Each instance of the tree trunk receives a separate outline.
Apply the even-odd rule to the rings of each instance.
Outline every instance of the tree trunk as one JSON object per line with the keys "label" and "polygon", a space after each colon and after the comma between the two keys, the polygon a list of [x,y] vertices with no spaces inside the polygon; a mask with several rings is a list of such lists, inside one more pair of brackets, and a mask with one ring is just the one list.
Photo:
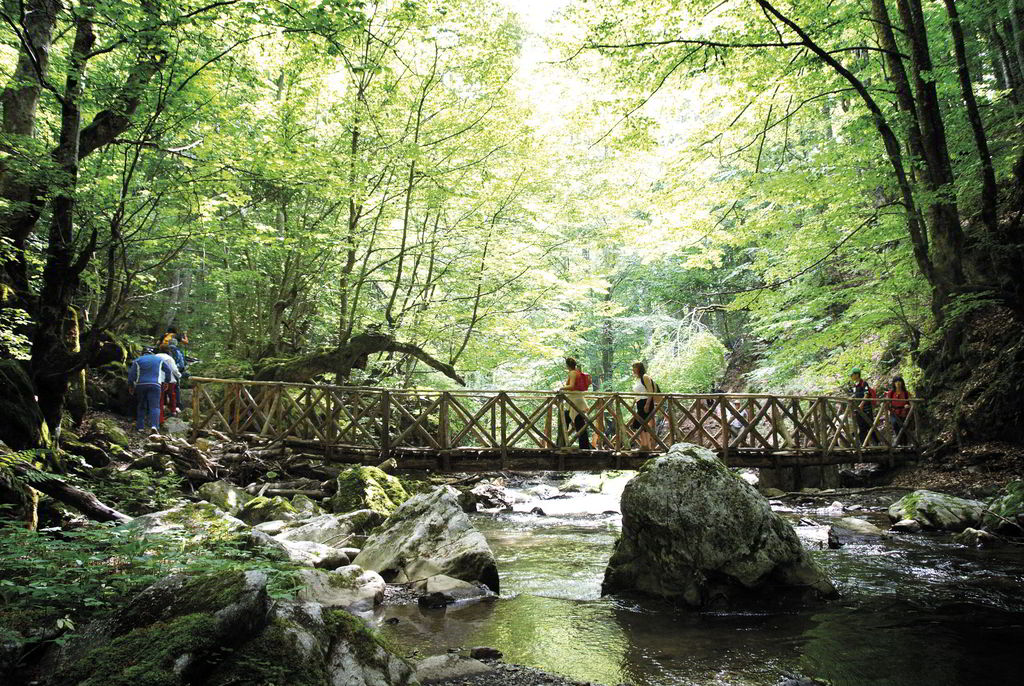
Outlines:
{"label": "tree trunk", "polygon": [[[53,201],[52,216],[48,239],[48,249],[33,340],[31,364],[33,380],[44,417],[58,439],[62,411],[71,373],[75,371],[71,351],[67,348],[65,327],[68,323],[71,301],[78,286],[83,260],[74,261],[74,215],[78,174],[81,121],[80,103],[84,86],[85,70],[90,51],[96,39],[92,22],[92,5],[81,5],[76,20],[76,31],[69,61],[61,111],[61,125],[58,144],[53,156],[56,164],[63,174],[62,182]],[[90,253],[95,244],[95,231],[90,245],[86,247],[83,257]]]}
{"label": "tree trunk", "polygon": [[[9,83],[0,97],[3,113],[2,125],[4,134],[14,137],[34,137],[35,123],[42,86],[41,78],[47,74],[53,33],[60,4],[57,0],[26,0],[22,9],[21,3],[5,2],[11,16],[18,16],[23,8],[22,41],[16,66]],[[8,203],[0,216],[0,228],[2,235],[10,240],[13,250],[4,260],[0,279],[14,289],[13,301],[29,299],[27,264],[25,252],[26,242],[38,218],[42,201],[35,184],[26,181],[26,174],[12,172],[0,161],[0,197]]]}

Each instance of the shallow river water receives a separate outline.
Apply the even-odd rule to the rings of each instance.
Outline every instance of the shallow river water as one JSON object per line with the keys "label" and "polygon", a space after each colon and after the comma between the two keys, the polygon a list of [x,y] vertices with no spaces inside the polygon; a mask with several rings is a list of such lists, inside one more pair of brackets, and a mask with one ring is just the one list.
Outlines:
{"label": "shallow river water", "polygon": [[[696,613],[658,602],[600,597],[600,582],[622,518],[601,512],[618,509],[617,494],[591,494],[515,505],[518,511],[541,505],[548,516],[525,514],[474,515],[474,524],[486,535],[497,557],[502,586],[501,599],[438,610],[421,610],[415,606],[390,606],[377,610],[381,628],[394,642],[421,656],[484,644],[502,650],[506,661],[533,666],[584,681],[641,686],[671,686],[695,684],[775,684],[783,672],[798,672],[842,686],[882,685],[897,686],[1024,683],[1024,555],[1020,547],[984,551],[968,549],[941,537],[921,535],[889,539],[863,538],[848,542],[840,549],[814,552],[839,588],[843,598],[823,606],[792,611]],[[827,515],[803,515],[827,524]],[[865,516],[881,524],[881,515]]]}

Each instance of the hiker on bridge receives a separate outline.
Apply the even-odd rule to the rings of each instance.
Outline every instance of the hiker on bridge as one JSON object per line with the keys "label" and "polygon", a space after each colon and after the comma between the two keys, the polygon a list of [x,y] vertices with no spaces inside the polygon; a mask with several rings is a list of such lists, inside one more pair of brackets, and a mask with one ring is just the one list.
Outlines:
{"label": "hiker on bridge", "polygon": [[911,393],[907,390],[905,382],[902,376],[898,375],[893,378],[891,388],[885,392],[884,397],[889,399],[888,407],[890,427],[894,444],[899,440],[901,444],[904,439],[900,436],[909,415]]}
{"label": "hiker on bridge", "polygon": [[655,404],[654,394],[661,392],[654,380],[647,373],[646,366],[641,362],[636,362],[631,366],[634,378],[633,393],[643,394],[647,397],[637,399],[635,407],[635,417],[630,424],[630,428],[638,438],[641,447],[648,450],[654,450],[653,419]]}
{"label": "hiker on bridge", "polygon": [[137,411],[136,430],[140,432],[155,432],[159,430],[161,418],[161,396],[163,377],[173,377],[174,371],[172,359],[153,352],[146,352],[132,363],[129,375],[129,390],[136,395]]}
{"label": "hiker on bridge", "polygon": [[873,444],[878,442],[872,431],[874,408],[877,403],[877,392],[862,377],[861,369],[855,366],[851,371],[850,377],[852,385],[851,396],[863,400],[856,404],[854,414],[858,429],[860,443],[863,447],[868,439],[870,433]]}
{"label": "hiker on bridge", "polygon": [[572,426],[578,432],[580,449],[585,450],[593,449],[589,440],[589,434],[586,428],[586,418],[587,406],[583,393],[589,389],[591,377],[580,369],[576,360],[571,357],[566,357],[565,362],[568,373],[566,384],[562,389],[568,396],[569,408],[564,411],[564,418],[567,427]]}

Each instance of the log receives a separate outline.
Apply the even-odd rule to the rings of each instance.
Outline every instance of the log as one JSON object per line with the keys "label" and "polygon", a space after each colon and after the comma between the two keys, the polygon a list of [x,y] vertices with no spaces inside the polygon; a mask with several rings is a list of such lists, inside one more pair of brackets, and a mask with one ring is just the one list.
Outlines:
{"label": "log", "polygon": [[[126,523],[132,521],[131,517],[118,511],[103,503],[92,493],[78,488],[56,478],[39,480],[30,478],[31,487],[77,510],[86,516],[96,521],[105,522],[112,521],[120,523]],[[12,468],[19,476],[24,477],[37,471],[24,465],[17,464]]]}

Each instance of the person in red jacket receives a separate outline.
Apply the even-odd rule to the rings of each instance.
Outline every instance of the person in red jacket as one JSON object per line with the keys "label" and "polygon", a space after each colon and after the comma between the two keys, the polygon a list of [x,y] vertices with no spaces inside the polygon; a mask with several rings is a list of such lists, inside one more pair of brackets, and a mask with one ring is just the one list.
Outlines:
{"label": "person in red jacket", "polygon": [[911,395],[902,376],[898,375],[893,378],[891,388],[885,392],[884,397],[889,400],[888,405],[889,419],[894,441],[902,443],[904,439],[900,435],[903,430],[910,412],[910,404]]}

